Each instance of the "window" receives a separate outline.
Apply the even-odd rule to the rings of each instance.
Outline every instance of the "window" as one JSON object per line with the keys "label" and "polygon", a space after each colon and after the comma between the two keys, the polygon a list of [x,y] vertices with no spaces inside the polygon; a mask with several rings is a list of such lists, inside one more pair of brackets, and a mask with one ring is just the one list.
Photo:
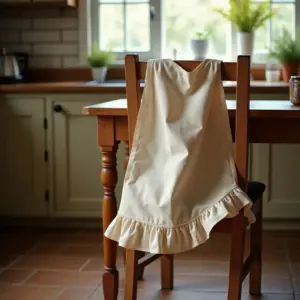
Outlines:
{"label": "window", "polygon": [[[191,59],[192,55],[189,44],[190,40],[195,33],[204,29],[211,30],[212,34],[209,49],[209,57],[230,60],[236,55],[235,29],[232,24],[213,11],[213,7],[228,7],[228,0],[92,0],[91,19],[91,40],[97,40],[101,49],[111,49],[118,54],[120,61],[128,53],[138,53],[144,59],[159,57],[173,57],[174,48],[177,52],[177,59]],[[270,46],[281,31],[282,26],[286,26],[295,36],[296,23],[296,5],[300,6],[300,0],[270,0],[272,9],[280,8],[277,17],[266,22],[265,28],[261,28],[255,32],[253,62],[263,62]],[[255,4],[261,0],[253,0]]]}
{"label": "window", "polygon": [[[299,6],[300,1],[296,0],[271,0],[271,8],[277,10],[279,7],[279,11],[276,17],[266,22],[266,26],[258,29],[255,33],[254,48],[254,61],[259,62],[265,61],[266,54],[268,53],[268,48],[272,47],[272,41],[277,38],[281,33],[283,25],[284,26],[289,29],[293,36],[295,37],[296,31],[296,1]],[[255,0],[256,3],[260,0]]]}

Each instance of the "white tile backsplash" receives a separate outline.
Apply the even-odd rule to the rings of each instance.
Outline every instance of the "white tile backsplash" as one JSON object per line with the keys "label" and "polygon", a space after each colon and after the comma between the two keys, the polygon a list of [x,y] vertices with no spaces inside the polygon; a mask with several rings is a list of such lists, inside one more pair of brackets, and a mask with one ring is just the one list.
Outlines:
{"label": "white tile backsplash", "polygon": [[43,8],[23,9],[19,7],[12,8],[2,8],[0,11],[0,49],[4,47],[11,51],[22,51],[30,53],[29,62],[30,68],[53,68],[72,67],[77,66],[79,61],[78,57],[79,45],[78,18],[78,14],[77,9],[69,8],[51,8],[47,9]]}
{"label": "white tile backsplash", "polygon": [[7,17],[9,18],[1,17],[1,27],[0,25],[1,30],[12,29],[21,29],[19,30],[29,29],[31,25],[31,20],[26,18],[15,18]]}
{"label": "white tile backsplash", "polygon": [[78,42],[79,40],[79,34],[78,30],[63,30],[62,33],[62,38],[63,42]]}
{"label": "white tile backsplash", "polygon": [[59,43],[61,39],[61,33],[59,30],[53,31],[46,31],[48,32],[43,31],[39,31],[33,30],[35,31],[22,31],[21,37],[21,41],[27,43],[38,43],[53,42],[57,42]]}
{"label": "white tile backsplash", "polygon": [[77,18],[41,18],[43,19],[38,18],[33,20],[33,28],[36,29],[77,29],[78,22]]}
{"label": "white tile backsplash", "polygon": [[6,34],[0,34],[0,43],[19,43],[20,41],[20,31],[18,30],[9,30],[4,33]]}
{"label": "white tile backsplash", "polygon": [[30,68],[61,68],[62,66],[62,57],[60,56],[35,56],[31,57],[29,65]]}
{"label": "white tile backsplash", "polygon": [[79,64],[79,60],[78,56],[66,56],[64,57],[63,58],[63,62],[62,60],[63,66],[64,68],[73,67],[77,67]]}
{"label": "white tile backsplash", "polygon": [[74,55],[78,54],[78,45],[76,44],[36,44],[34,45],[33,46],[33,54],[36,55],[55,55],[53,56],[60,55]]}
{"label": "white tile backsplash", "polygon": [[30,44],[8,44],[6,43],[2,46],[5,47],[8,52],[26,52],[30,54],[32,54],[32,45]]}

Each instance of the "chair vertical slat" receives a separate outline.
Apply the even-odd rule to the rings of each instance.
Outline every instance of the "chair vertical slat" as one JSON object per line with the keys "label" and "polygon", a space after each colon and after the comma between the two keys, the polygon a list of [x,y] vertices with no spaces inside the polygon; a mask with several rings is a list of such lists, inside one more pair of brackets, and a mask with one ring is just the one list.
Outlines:
{"label": "chair vertical slat", "polygon": [[138,78],[138,72],[137,68],[139,60],[138,55],[127,55],[125,58],[125,70],[126,88],[126,92],[128,112],[128,121],[129,143],[129,152],[131,149],[132,143],[137,119],[140,105],[141,92],[140,91],[140,81]]}
{"label": "chair vertical slat", "polygon": [[238,56],[237,71],[236,103],[236,127],[235,132],[236,154],[236,165],[238,176],[238,184],[242,190],[246,191],[247,187],[248,158],[248,123],[249,109],[250,73],[250,60],[249,56]]}

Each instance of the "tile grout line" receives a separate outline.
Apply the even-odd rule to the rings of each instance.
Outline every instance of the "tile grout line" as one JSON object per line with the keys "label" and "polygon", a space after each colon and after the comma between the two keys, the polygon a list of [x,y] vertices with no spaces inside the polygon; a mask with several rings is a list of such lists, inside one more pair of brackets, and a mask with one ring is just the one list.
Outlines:
{"label": "tile grout line", "polygon": [[23,281],[19,282],[20,285],[25,285],[27,281],[31,278],[36,274],[38,273],[38,269],[34,269]]}
{"label": "tile grout line", "polygon": [[16,256],[18,257],[9,264],[2,269],[1,273],[5,270],[11,269],[11,267],[28,254],[29,254],[35,249],[44,241],[45,237],[40,237],[36,243],[26,251],[22,254]]}
{"label": "tile grout line", "polygon": [[78,271],[81,272],[83,272],[83,269],[91,262],[91,258],[88,258],[86,262],[80,267]]}

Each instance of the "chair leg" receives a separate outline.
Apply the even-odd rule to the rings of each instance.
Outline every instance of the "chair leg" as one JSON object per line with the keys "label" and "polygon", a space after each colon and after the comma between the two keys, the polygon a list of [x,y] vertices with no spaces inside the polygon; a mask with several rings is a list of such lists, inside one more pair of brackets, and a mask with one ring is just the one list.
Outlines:
{"label": "chair leg", "polygon": [[242,279],[243,265],[245,242],[245,232],[244,213],[243,209],[234,219],[232,223],[232,234],[231,249],[230,260],[229,281],[228,296],[228,300],[241,300]]}
{"label": "chair leg", "polygon": [[[138,272],[138,280],[143,280],[144,273],[144,269],[146,268],[140,268]],[[138,260],[143,257],[145,256],[145,252],[140,251],[136,251],[138,252]]]}
{"label": "chair leg", "polygon": [[174,281],[174,255],[162,255],[160,259],[161,267],[161,288],[170,290],[173,289]]}
{"label": "chair leg", "polygon": [[[138,280],[143,280],[144,270],[144,268],[140,268],[138,275]],[[126,250],[124,247],[123,256],[123,261],[125,267],[126,265]],[[140,251],[136,251],[138,252],[138,259],[143,258],[141,257],[145,256],[145,252]]]}
{"label": "chair leg", "polygon": [[126,249],[126,255],[125,276],[125,283],[124,300],[136,300],[137,298],[137,292],[138,272],[138,252],[134,250],[130,249]]}
{"label": "chair leg", "polygon": [[256,216],[256,222],[251,225],[250,242],[250,249],[251,253],[255,253],[255,258],[251,266],[249,279],[250,279],[249,291],[251,295],[260,296],[261,294],[261,287],[262,265],[262,211],[262,197],[259,201],[259,211]]}

